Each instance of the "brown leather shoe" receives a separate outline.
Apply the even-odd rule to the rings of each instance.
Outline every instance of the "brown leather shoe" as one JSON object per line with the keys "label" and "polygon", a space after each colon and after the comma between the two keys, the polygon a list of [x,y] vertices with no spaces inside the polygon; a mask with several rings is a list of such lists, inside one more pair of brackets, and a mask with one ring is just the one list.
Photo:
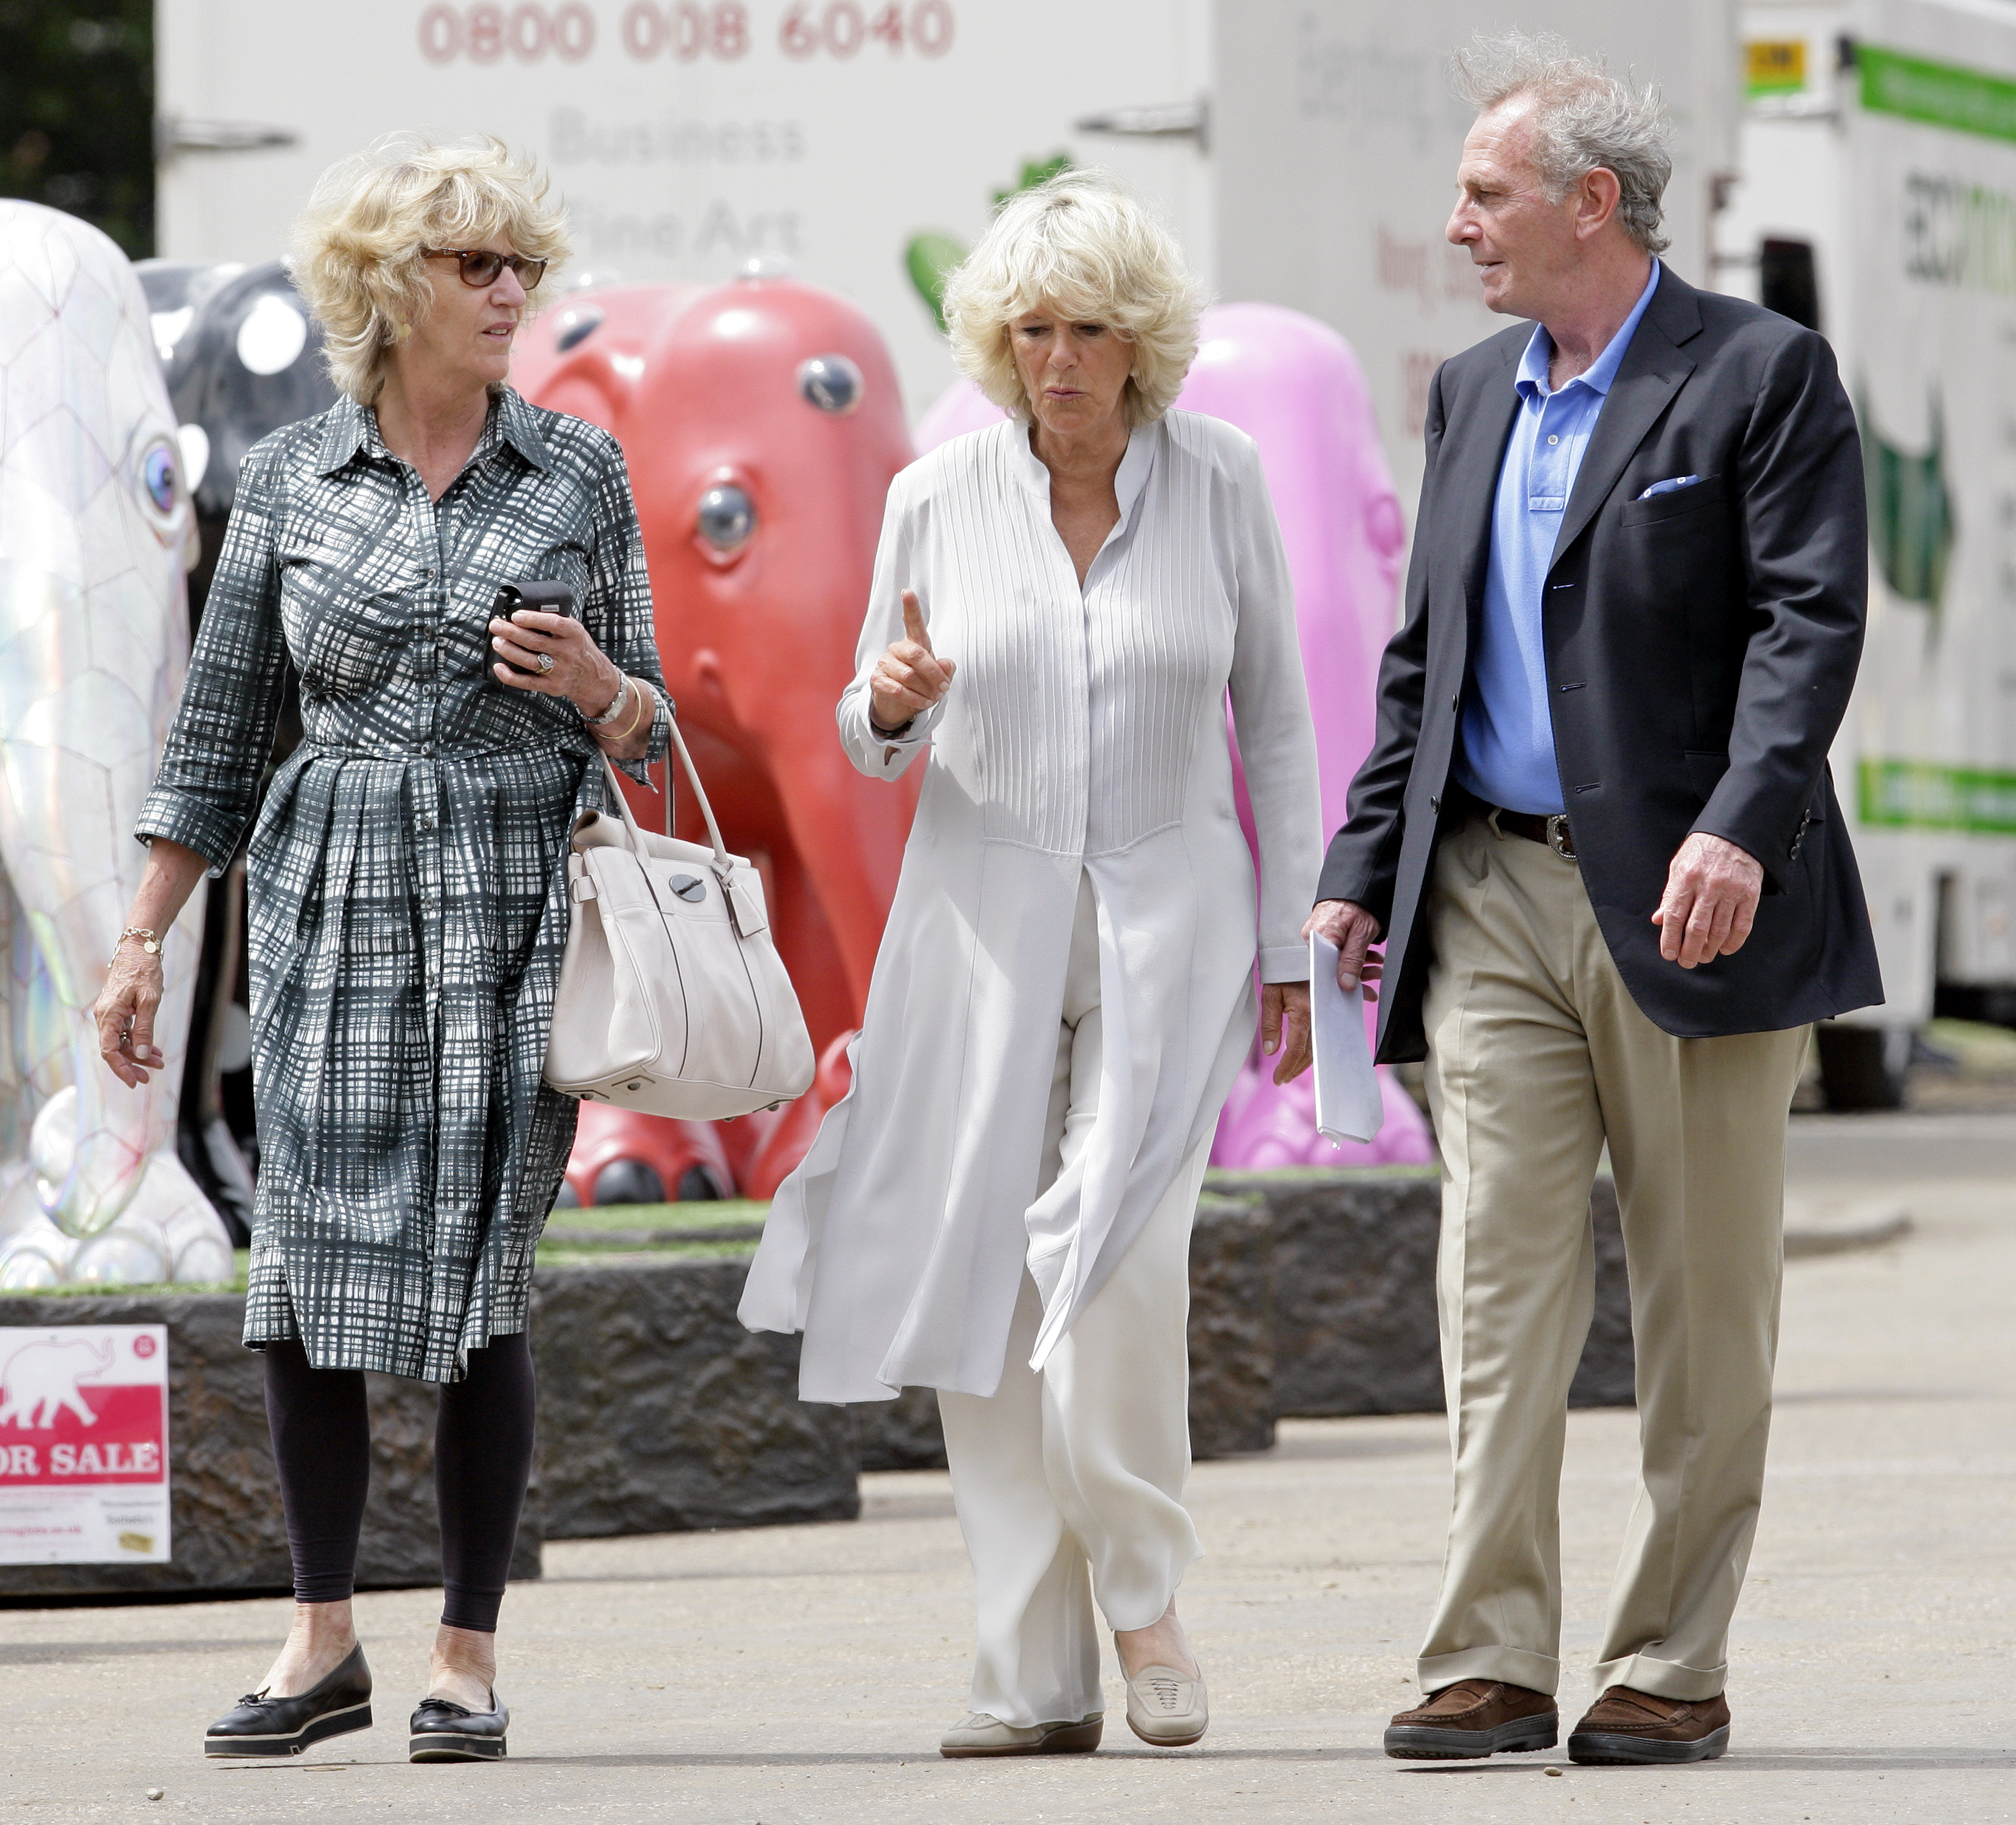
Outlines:
{"label": "brown leather shoe", "polygon": [[1578,1764],[1614,1766],[1686,1762],[1717,1758],[1726,1752],[1731,1715],[1724,1696],[1695,1702],[1671,1700],[1621,1685],[1607,1689],[1575,1727],[1568,1742],[1568,1755]]}
{"label": "brown leather shoe", "polygon": [[1421,1705],[1395,1715],[1384,1737],[1384,1753],[1391,1758],[1417,1759],[1463,1759],[1485,1757],[1497,1752],[1521,1752],[1553,1748],[1557,1741],[1558,1716],[1554,1698],[1528,1688],[1481,1679],[1467,1679],[1440,1690]]}

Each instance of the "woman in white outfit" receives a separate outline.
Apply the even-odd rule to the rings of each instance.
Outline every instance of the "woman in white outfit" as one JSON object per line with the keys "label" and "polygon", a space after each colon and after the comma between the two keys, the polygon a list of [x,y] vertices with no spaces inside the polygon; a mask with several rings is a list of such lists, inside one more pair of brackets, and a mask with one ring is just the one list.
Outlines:
{"label": "woman in white outfit", "polygon": [[[887,1399],[907,1384],[938,1389],[956,1506],[978,1583],[979,1647],[969,1716],[942,1740],[948,1756],[1095,1749],[1103,1710],[1095,1602],[1114,1632],[1136,1733],[1170,1747],[1197,1740],[1207,1723],[1205,1686],[1175,1613],[1174,1590],[1200,1547],[1186,1511],[1188,1235],[1220,1106],[1253,1038],[1257,956],[1262,1037],[1283,1082],[1309,1062],[1305,919],[1322,851],[1316,756],[1284,556],[1255,446],[1223,422],[1169,409],[1195,350],[1198,294],[1167,233],[1108,178],[1075,171],[1012,200],[946,291],[959,364],[1013,419],[945,445],[891,484],[857,675],[838,706],[841,737],[862,772],[891,781],[923,757],[927,773],[854,1056],[853,1085],[776,1200],[741,1308],[751,1328],[804,1331],[801,1395],[826,1402]],[[1261,891],[1236,812],[1224,715],[1228,686],[1261,844]]]}

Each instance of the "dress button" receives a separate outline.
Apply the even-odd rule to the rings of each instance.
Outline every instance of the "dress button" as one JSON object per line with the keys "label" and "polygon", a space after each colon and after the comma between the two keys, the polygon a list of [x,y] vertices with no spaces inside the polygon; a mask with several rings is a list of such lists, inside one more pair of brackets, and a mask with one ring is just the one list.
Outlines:
{"label": "dress button", "polygon": [[1557,434],[1550,434],[1547,440],[1550,445],[1557,445],[1560,440]]}

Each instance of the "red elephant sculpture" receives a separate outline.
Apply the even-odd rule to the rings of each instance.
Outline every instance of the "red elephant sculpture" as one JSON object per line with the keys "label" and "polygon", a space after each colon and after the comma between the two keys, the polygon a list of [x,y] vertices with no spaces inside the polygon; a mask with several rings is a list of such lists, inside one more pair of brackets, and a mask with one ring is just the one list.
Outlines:
{"label": "red elephant sculpture", "polygon": [[[586,1104],[567,1179],[582,1204],[664,1197],[768,1196],[808,1146],[820,1111],[845,1088],[844,1039],[859,1027],[915,802],[914,782],[897,790],[857,775],[837,742],[833,706],[850,677],[890,480],[913,457],[892,363],[869,320],[838,297],[783,277],[755,272],[721,286],[612,286],[577,293],[524,333],[515,380],[528,400],[601,424],[622,443],[632,479],[653,590],[657,646],[683,730],[729,846],[761,870],[777,939],[823,1059],[815,1089],[797,1105],[730,1124],[677,1123]],[[679,834],[704,841],[689,793],[678,797]],[[662,800],[628,787],[641,821],[663,818]]]}

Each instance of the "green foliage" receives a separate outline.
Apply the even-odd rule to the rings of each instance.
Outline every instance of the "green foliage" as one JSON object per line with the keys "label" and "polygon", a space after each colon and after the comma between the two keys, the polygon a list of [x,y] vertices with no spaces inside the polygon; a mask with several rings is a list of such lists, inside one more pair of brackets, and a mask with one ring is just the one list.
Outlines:
{"label": "green foliage", "polygon": [[948,329],[943,313],[943,295],[946,279],[952,271],[963,260],[968,250],[964,244],[948,235],[929,231],[915,235],[906,246],[904,256],[906,269],[915,289],[931,307],[941,334]]}
{"label": "green foliage", "polygon": [[153,0],[0,0],[0,195],[31,200],[81,217],[110,236],[131,258],[151,255],[154,240]]}
{"label": "green foliage", "polygon": [[1074,162],[1067,153],[1060,152],[1044,161],[1024,160],[1018,182],[1011,189],[992,193],[993,207],[997,210],[1015,195],[1036,187],[1072,168]]}
{"label": "green foliage", "polygon": [[[905,247],[903,257],[905,269],[915,289],[931,308],[941,334],[947,329],[941,303],[947,277],[970,251],[966,244],[943,232],[925,231],[913,236]],[[1037,186],[1074,167],[1069,154],[1060,152],[1046,160],[1024,160],[1019,180],[1012,189],[992,192],[992,207],[997,211],[1013,196]]]}

